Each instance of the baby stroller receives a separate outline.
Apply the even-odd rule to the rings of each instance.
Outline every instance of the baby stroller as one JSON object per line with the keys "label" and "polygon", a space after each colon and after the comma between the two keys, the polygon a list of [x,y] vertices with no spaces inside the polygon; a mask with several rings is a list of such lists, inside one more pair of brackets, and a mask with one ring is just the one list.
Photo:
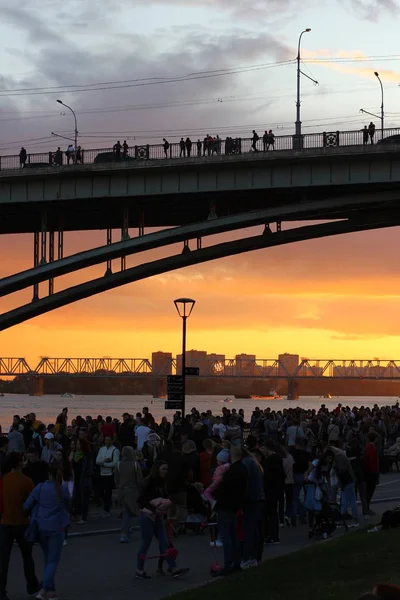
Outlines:
{"label": "baby stroller", "polygon": [[310,539],[314,537],[319,536],[325,539],[329,538],[336,529],[338,525],[343,526],[347,532],[348,528],[345,519],[341,514],[339,504],[323,501],[321,510],[318,511],[314,511],[314,526],[310,529],[309,534]]}

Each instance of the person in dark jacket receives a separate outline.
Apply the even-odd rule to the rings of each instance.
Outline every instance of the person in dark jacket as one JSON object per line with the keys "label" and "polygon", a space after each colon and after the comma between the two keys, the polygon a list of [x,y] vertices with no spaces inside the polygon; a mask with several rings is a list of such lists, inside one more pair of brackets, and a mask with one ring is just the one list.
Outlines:
{"label": "person in dark jacket", "polygon": [[28,449],[27,454],[27,461],[26,465],[23,470],[23,474],[30,478],[33,482],[35,487],[40,483],[42,483],[48,480],[48,464],[44,461],[40,460],[39,451],[36,446],[31,445]]}
{"label": "person in dark jacket", "polygon": [[279,527],[278,508],[279,498],[283,493],[285,481],[285,473],[282,459],[275,451],[275,444],[271,439],[266,439],[263,443],[262,450],[265,454],[264,473],[264,480],[266,503],[266,539],[267,543],[274,544],[280,543],[279,534]]}
{"label": "person in dark jacket", "polygon": [[241,460],[247,471],[247,479],[246,500],[243,509],[243,518],[244,540],[242,563],[242,568],[257,566],[260,546],[259,534],[261,530],[261,510],[264,509],[264,502],[265,496],[263,480],[263,471],[260,465],[254,457],[246,451],[243,451],[245,454]]}
{"label": "person in dark jacket", "polygon": [[182,454],[182,446],[180,442],[174,442],[172,451],[167,457],[168,470],[167,479],[167,487],[172,505],[169,512],[169,518],[179,523],[183,523],[186,518],[187,514],[186,482],[189,466]]}
{"label": "person in dark jacket", "polygon": [[246,498],[246,492],[248,484],[248,472],[245,466],[242,462],[242,450],[238,447],[231,447],[231,465],[224,475],[213,493],[216,503],[217,518],[219,534],[221,540],[223,544],[224,554],[224,567],[217,575],[227,575],[240,568],[241,557],[240,544],[237,531],[237,511],[241,509],[245,506]]}
{"label": "person in dark jacket", "polygon": [[81,515],[81,519],[78,524],[85,524],[88,518],[89,504],[89,499],[92,488],[92,477],[94,474],[94,460],[87,440],[83,439],[77,441],[77,448],[73,455],[71,463],[74,475],[74,486],[72,503],[75,515]]}
{"label": "person in dark jacket", "polygon": [[168,473],[168,464],[162,461],[156,461],[153,466],[149,476],[145,480],[142,491],[138,499],[138,504],[140,509],[139,518],[139,523],[141,535],[141,543],[138,552],[136,578],[141,579],[149,579],[150,577],[144,570],[146,555],[149,549],[154,535],[157,539],[159,545],[160,555],[166,555],[166,561],[172,573],[173,577],[179,577],[190,569],[180,569],[176,566],[175,559],[167,555],[168,542],[165,527],[165,516],[171,504],[168,495],[166,485],[166,480]]}
{"label": "person in dark jacket", "polygon": [[186,463],[187,476],[191,484],[200,480],[200,462],[195,443],[191,440],[189,440],[182,445],[182,452],[185,465]]}
{"label": "person in dark jacket", "polygon": [[123,421],[119,428],[118,435],[118,440],[120,444],[122,450],[124,446],[128,446],[132,447],[134,444],[134,425],[133,421],[128,413],[123,413]]}

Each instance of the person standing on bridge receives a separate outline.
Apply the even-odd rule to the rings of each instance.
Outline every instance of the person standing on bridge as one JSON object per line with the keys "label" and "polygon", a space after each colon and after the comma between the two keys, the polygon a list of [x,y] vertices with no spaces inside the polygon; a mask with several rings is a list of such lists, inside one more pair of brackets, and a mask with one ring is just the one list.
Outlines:
{"label": "person standing on bridge", "polygon": [[186,144],[184,138],[182,137],[179,144],[180,146],[180,158],[186,156]]}
{"label": "person standing on bridge", "polygon": [[362,130],[361,130],[363,134],[363,145],[367,145],[369,140],[369,130],[367,125],[366,124]]}
{"label": "person standing on bridge", "polygon": [[19,154],[20,164],[21,168],[25,167],[25,165],[27,158],[27,153],[25,148],[23,147],[22,146]]}
{"label": "person standing on bridge", "polygon": [[120,141],[118,140],[115,145],[114,144],[113,150],[116,160],[120,160],[121,156],[121,151],[122,147]]}
{"label": "person standing on bridge", "polygon": [[163,146],[164,150],[165,158],[168,158],[168,152],[170,148],[170,144],[169,143],[166,139],[167,138],[163,138]]}
{"label": "person standing on bridge", "polygon": [[375,126],[376,125],[372,122],[370,122],[368,129],[369,133],[369,137],[370,137],[371,144],[374,144]]}
{"label": "person standing on bridge", "polygon": [[188,136],[185,142],[187,154],[188,158],[189,157],[191,156],[192,142],[190,138]]}
{"label": "person standing on bridge", "polygon": [[258,152],[256,145],[259,139],[259,135],[257,134],[255,130],[253,130],[252,133],[252,146],[251,146],[254,152]]}
{"label": "person standing on bridge", "polygon": [[122,146],[123,152],[123,157],[125,160],[128,155],[129,146],[128,145],[126,140],[125,139]]}

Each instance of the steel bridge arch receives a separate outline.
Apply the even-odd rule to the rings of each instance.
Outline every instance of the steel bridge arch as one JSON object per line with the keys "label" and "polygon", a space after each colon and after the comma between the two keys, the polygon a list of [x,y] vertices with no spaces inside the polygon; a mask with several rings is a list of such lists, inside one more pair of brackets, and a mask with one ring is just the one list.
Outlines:
{"label": "steel bridge arch", "polygon": [[13,293],[55,277],[67,274],[111,260],[189,240],[269,223],[294,220],[315,220],[347,218],[353,211],[357,211],[367,207],[382,210],[382,206],[389,206],[400,197],[399,191],[382,192],[304,202],[296,205],[287,205],[212,219],[198,223],[173,228],[122,241],[74,254],[65,258],[44,264],[0,280],[0,297]]}
{"label": "steel bridge arch", "polygon": [[179,254],[147,263],[77,285],[7,312],[0,315],[0,331],[79,300],[137,281],[163,273],[221,258],[270,247],[347,233],[394,226],[400,224],[400,212],[386,212],[381,210],[377,215],[362,216],[357,218],[301,227],[273,233],[267,228],[263,234],[239,240],[217,244],[209,247]]}

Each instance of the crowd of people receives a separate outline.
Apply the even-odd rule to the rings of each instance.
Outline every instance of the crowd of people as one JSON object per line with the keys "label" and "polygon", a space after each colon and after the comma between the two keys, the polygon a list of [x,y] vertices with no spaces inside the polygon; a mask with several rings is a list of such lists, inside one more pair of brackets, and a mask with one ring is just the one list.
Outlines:
{"label": "crowd of people", "polygon": [[[219,576],[259,565],[265,545],[280,543],[280,528],[308,525],[311,533],[318,515],[328,502],[338,504],[341,518],[352,519],[353,527],[359,524],[357,493],[360,498],[364,519],[372,516],[371,501],[381,472],[397,461],[400,453],[400,406],[351,408],[339,405],[333,412],[323,404],[319,411],[296,408],[279,411],[256,408],[246,424],[244,411],[223,407],[221,416],[209,411],[200,413],[194,408],[184,417],[178,410],[170,421],[164,416],[158,424],[147,407],[135,416],[125,412],[121,421],[100,415],[95,418],[78,416],[70,421],[66,407],[53,424],[44,424],[33,412],[22,418],[15,414],[9,433],[0,437],[0,600],[7,600],[7,572],[14,539],[18,542],[23,560],[28,593],[42,600],[56,597],[54,578],[72,519],[83,526],[87,523],[91,505],[101,507],[105,519],[110,516],[114,503],[121,516],[121,544],[131,541],[132,517],[138,516],[141,539],[137,559],[136,578],[149,579],[145,569],[146,555],[154,536],[160,546],[159,575],[165,574],[163,563],[174,578],[188,571],[177,566],[173,537],[190,529],[212,531],[212,545],[223,547],[224,565],[213,574]],[[39,586],[32,557],[32,544],[35,540],[42,547],[45,561],[43,583]]]}

